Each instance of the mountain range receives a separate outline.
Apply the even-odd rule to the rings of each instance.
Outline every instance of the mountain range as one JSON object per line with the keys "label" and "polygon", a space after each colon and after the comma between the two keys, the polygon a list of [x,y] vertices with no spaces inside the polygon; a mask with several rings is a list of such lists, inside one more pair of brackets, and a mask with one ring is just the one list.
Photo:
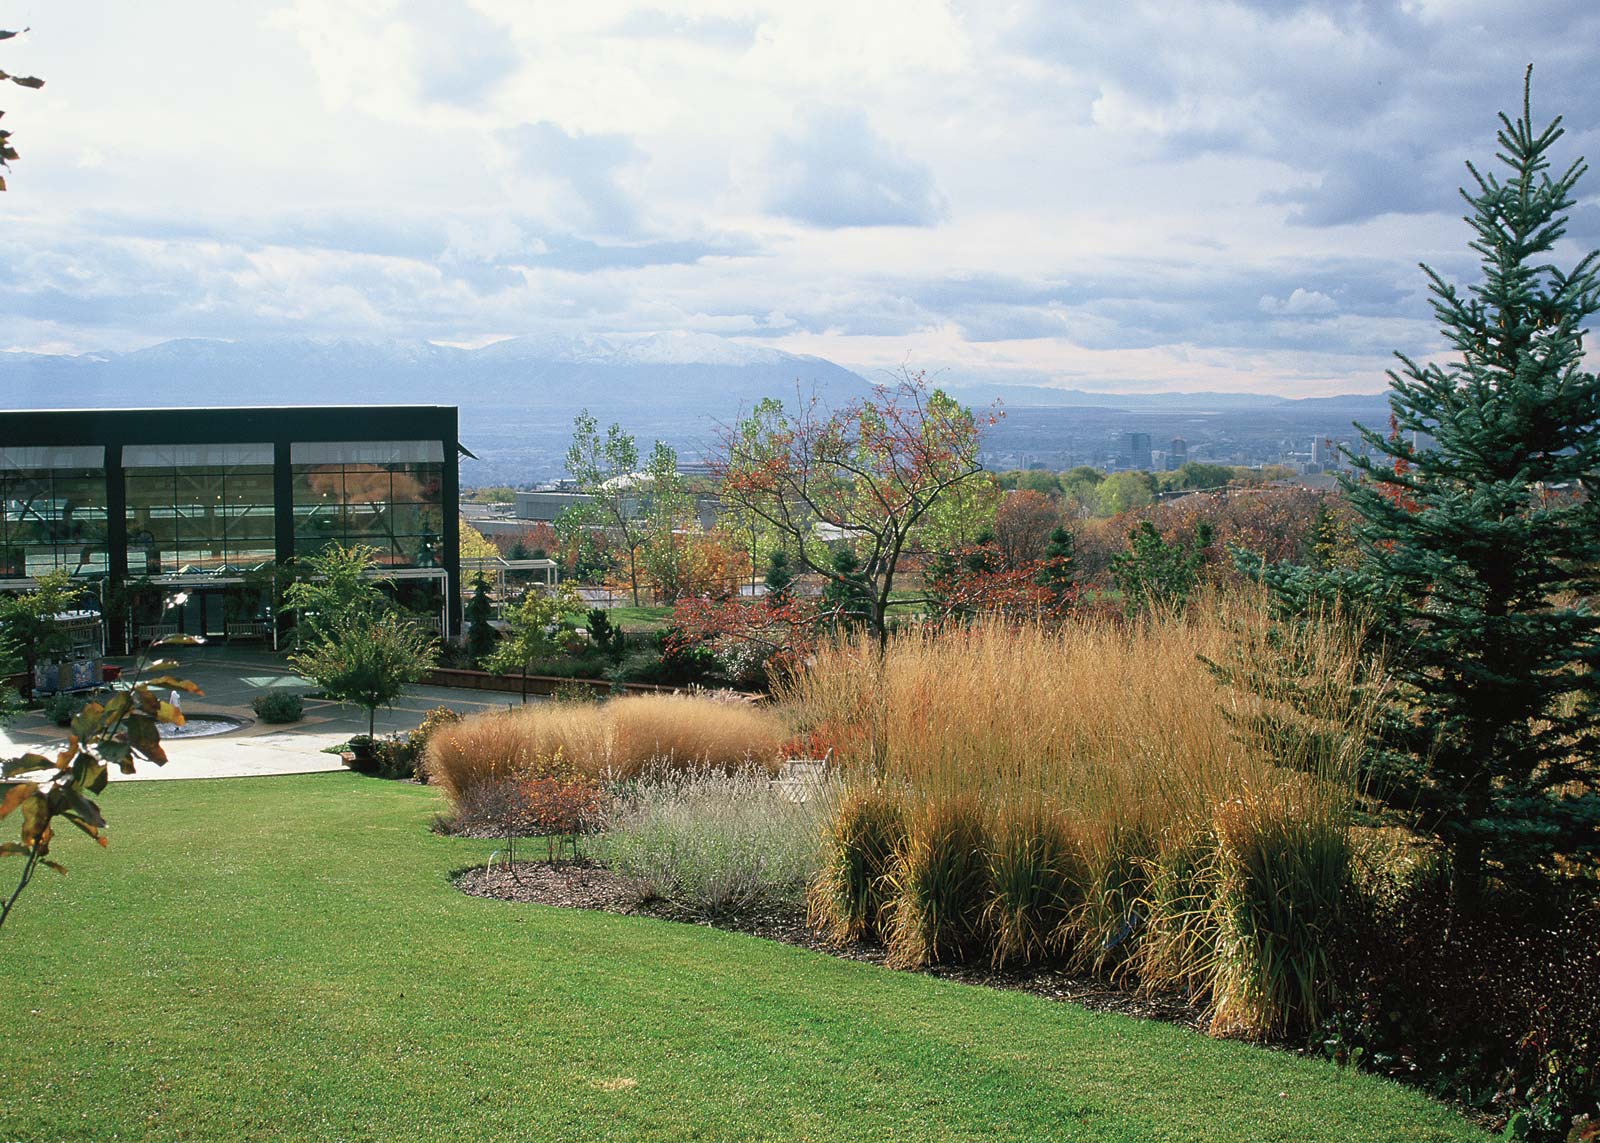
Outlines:
{"label": "mountain range", "polygon": [[[463,441],[479,459],[463,466],[464,482],[518,481],[557,473],[575,413],[585,407],[603,421],[617,421],[647,440],[661,437],[691,458],[712,446],[717,427],[764,397],[814,392],[827,404],[870,393],[873,382],[833,362],[705,334],[662,333],[643,336],[531,335],[468,349],[424,341],[373,341],[290,338],[232,341],[181,338],[132,351],[55,355],[19,352],[0,353],[0,407],[12,409],[337,404],[454,404],[461,408]],[[1370,411],[1381,398],[1359,396],[1297,400],[1269,395],[1198,393],[1120,395],[1022,385],[966,384],[940,376],[939,382],[975,406],[999,399],[1010,409],[1078,407],[1149,412],[1276,410]]]}

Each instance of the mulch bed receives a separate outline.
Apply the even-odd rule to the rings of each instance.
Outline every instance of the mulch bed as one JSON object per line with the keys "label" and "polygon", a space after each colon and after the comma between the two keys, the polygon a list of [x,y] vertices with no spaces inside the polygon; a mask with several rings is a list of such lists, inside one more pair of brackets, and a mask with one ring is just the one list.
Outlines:
{"label": "mulch bed", "polygon": [[[710,919],[686,915],[657,900],[649,900],[639,885],[598,865],[582,862],[518,862],[514,869],[501,865],[469,868],[456,878],[455,885],[470,896],[651,917],[739,932],[851,960],[882,965],[887,955],[882,945],[857,941],[841,946],[829,941],[806,924],[803,913],[788,907],[758,907]],[[1097,978],[1051,968],[1001,969],[969,965],[926,968],[927,975],[988,987],[1021,991],[1050,999],[1073,1002],[1091,1010],[1159,1020],[1204,1031],[1206,1024],[1203,1010],[1185,994],[1124,989]]]}

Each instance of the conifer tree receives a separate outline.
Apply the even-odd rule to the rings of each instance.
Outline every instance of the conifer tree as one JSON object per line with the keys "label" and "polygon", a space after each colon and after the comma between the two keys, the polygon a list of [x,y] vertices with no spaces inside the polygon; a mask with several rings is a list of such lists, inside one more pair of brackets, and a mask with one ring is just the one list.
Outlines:
{"label": "conifer tree", "polygon": [[1551,175],[1551,150],[1563,133],[1559,121],[1535,129],[1526,81],[1522,114],[1515,122],[1503,114],[1497,138],[1504,176],[1469,165],[1471,189],[1463,189],[1483,279],[1463,291],[1423,265],[1451,360],[1424,364],[1399,354],[1401,366],[1390,374],[1394,432],[1359,429],[1372,455],[1350,458],[1360,475],[1346,482],[1362,564],[1352,573],[1269,568],[1264,577],[1289,601],[1339,594],[1364,598],[1390,651],[1397,703],[1375,756],[1380,793],[1449,846],[1460,899],[1472,901],[1490,876],[1511,878],[1551,867],[1554,857],[1591,865],[1600,855],[1600,746],[1596,701],[1600,694],[1600,619],[1584,601],[1600,588],[1600,379],[1582,369],[1583,325],[1600,310],[1597,251],[1564,272],[1547,260],[1564,231],[1583,161]]}
{"label": "conifer tree", "polygon": [[772,606],[781,606],[790,602],[792,598],[793,573],[790,567],[788,552],[782,548],[775,548],[769,558],[769,565],[764,578],[768,590],[767,599]]}
{"label": "conifer tree", "polygon": [[1047,589],[1058,604],[1066,600],[1075,587],[1075,538],[1072,532],[1064,527],[1058,526],[1050,533],[1044,557],[1036,577],[1036,582]]}
{"label": "conifer tree", "polygon": [[467,634],[467,650],[472,663],[477,664],[493,652],[496,639],[496,634],[491,622],[493,612],[486,581],[480,571],[475,580],[473,593],[467,608],[468,629]]}

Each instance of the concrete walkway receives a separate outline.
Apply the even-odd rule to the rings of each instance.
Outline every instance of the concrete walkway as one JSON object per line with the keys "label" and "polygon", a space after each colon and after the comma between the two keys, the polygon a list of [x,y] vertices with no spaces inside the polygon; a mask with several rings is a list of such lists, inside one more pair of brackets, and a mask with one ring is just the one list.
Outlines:
{"label": "concrete walkway", "polygon": [[[159,780],[293,774],[341,769],[339,756],[322,751],[367,731],[367,715],[358,706],[305,698],[305,718],[294,724],[270,725],[257,722],[251,704],[253,698],[276,689],[308,694],[314,686],[293,673],[283,656],[255,650],[217,646],[167,648],[180,666],[170,673],[197,683],[205,694],[181,696],[187,716],[226,715],[246,722],[241,729],[221,735],[163,741],[169,761],[165,767],[141,762],[135,775],[124,776],[112,768],[113,780]],[[516,704],[516,697],[437,687],[413,687],[390,710],[379,709],[375,728],[382,735],[414,729],[432,707],[446,706],[468,715]],[[64,733],[36,711],[0,731],[0,757],[12,757],[28,752],[51,753],[64,742]],[[131,669],[130,660],[114,660]]]}

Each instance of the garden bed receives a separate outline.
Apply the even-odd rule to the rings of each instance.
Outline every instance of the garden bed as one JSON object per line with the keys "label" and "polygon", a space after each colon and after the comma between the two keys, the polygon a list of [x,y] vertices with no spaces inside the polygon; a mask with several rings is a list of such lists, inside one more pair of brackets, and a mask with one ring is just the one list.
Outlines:
{"label": "garden bed", "polygon": [[[686,688],[644,683],[614,683],[608,680],[541,675],[529,675],[526,679],[526,691],[529,695],[549,696],[563,689],[588,687],[599,697],[619,692],[632,694],[677,693]],[[504,675],[473,669],[436,667],[429,671],[422,679],[424,685],[514,693],[520,694],[524,688],[523,676],[517,675]]]}
{"label": "garden bed", "polygon": [[[647,901],[639,885],[593,862],[517,862],[515,874],[505,865],[471,867],[456,876],[455,886],[469,896],[566,908],[579,908],[700,925],[746,934],[859,962],[884,965],[887,951],[878,943],[859,941],[836,945],[807,923],[801,910],[778,906],[759,906],[722,915],[712,920],[686,914],[658,901]],[[1050,968],[995,969],[971,965],[942,965],[920,970],[927,975],[993,988],[1024,992],[1052,1000],[1068,1001],[1090,1010],[1153,1019],[1204,1032],[1207,1022],[1203,1007],[1180,992],[1123,989],[1098,978]],[[537,838],[523,843],[535,847]]]}

